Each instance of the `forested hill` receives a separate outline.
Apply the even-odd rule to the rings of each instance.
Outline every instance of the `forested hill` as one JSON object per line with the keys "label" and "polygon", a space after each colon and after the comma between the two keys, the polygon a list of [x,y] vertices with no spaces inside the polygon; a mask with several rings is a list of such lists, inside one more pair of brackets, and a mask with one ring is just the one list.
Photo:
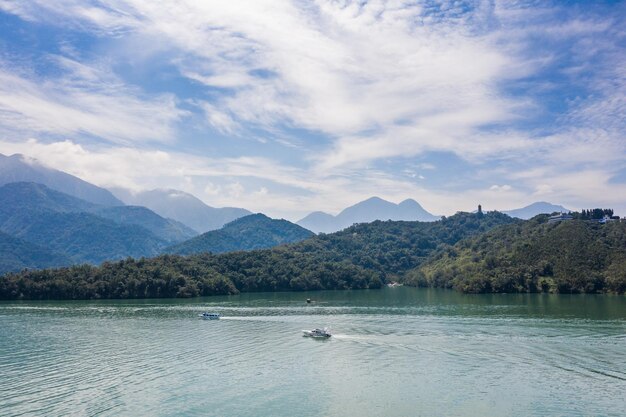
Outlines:
{"label": "forested hill", "polygon": [[250,215],[234,220],[218,230],[210,231],[165,249],[165,253],[185,255],[207,252],[215,254],[243,250],[251,250],[268,248],[283,244],[297,242],[313,236],[312,232],[300,226],[285,220],[272,219],[260,213]]}
{"label": "forested hill", "polygon": [[65,266],[72,263],[68,257],[51,251],[42,247],[9,235],[0,231],[0,274],[10,271],[18,271],[27,268],[45,268]]}
{"label": "forested hill", "polygon": [[[197,234],[182,224],[159,216],[146,208],[129,206],[110,207],[95,204],[49,188],[42,184],[21,182],[0,185],[0,231],[12,236],[13,240],[4,240],[6,251],[0,251],[0,274],[10,271],[18,271],[24,267],[52,267],[85,262],[97,264],[106,260],[117,260],[132,256],[156,256],[167,246],[187,239]],[[34,245],[37,249],[25,246],[24,242]],[[45,252],[50,255],[46,260]]]}
{"label": "forested hill", "polygon": [[270,291],[372,288],[379,288],[384,282],[418,266],[436,249],[457,243],[460,239],[484,232],[496,226],[520,222],[500,213],[495,212],[484,214],[460,213],[437,222],[428,223],[397,221],[376,222],[356,225],[337,233],[312,237],[301,242],[270,249],[214,255],[204,254],[185,257],[166,255],[151,259],[127,260],[113,263],[107,262],[98,267],[84,265],[53,270],[31,271],[7,275],[0,279],[0,299],[70,299],[180,297],[233,293],[241,291]]}
{"label": "forested hill", "polygon": [[458,243],[454,247],[441,249],[427,262],[407,274],[406,282],[413,285],[451,288],[465,292],[539,292],[584,293],[607,292],[624,293],[626,289],[626,222],[614,222],[602,224],[593,221],[575,220],[549,224],[545,215],[540,215],[526,222],[509,225]]}
{"label": "forested hill", "polygon": [[293,251],[317,253],[332,261],[347,261],[378,273],[384,278],[397,276],[419,265],[439,246],[452,245],[467,237],[482,233],[497,226],[521,222],[499,212],[493,212],[476,214],[460,212],[453,216],[443,217],[441,221],[431,222],[407,221],[379,221],[354,225],[339,232],[318,236],[313,239],[309,239],[292,246]]}

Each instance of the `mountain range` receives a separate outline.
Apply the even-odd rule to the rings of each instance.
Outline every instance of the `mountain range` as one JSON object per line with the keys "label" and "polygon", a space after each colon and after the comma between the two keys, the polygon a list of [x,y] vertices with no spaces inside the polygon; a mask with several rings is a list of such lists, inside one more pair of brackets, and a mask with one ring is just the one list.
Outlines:
{"label": "mountain range", "polygon": [[95,204],[106,206],[120,206],[124,204],[109,191],[89,183],[81,179],[61,171],[44,166],[36,160],[17,153],[8,157],[0,153],[0,186],[10,183],[21,182],[32,182],[42,184],[50,188]]}
{"label": "mountain range", "polygon": [[73,263],[67,256],[59,254],[40,246],[12,236],[0,231],[0,274],[11,271],[19,271],[26,268],[31,269],[38,269],[58,267],[70,265]]}
{"label": "mountain range", "polygon": [[[454,244],[465,238],[480,234],[499,226],[523,222],[496,211],[483,214],[459,213],[436,222],[380,221],[359,224],[336,233],[313,236],[300,242],[254,251],[240,251],[214,255],[204,253],[184,257],[172,255],[139,260],[129,259],[99,267],[86,267],[80,266],[50,271],[32,271],[8,276],[0,281],[0,299],[62,299],[191,297],[241,292],[380,288],[386,281],[399,279],[405,272],[420,266],[434,252]],[[253,222],[265,220],[259,216],[250,216]]]}
{"label": "mountain range", "polygon": [[241,217],[253,214],[249,211],[241,208],[226,207],[222,208],[216,208],[207,205],[194,196],[179,190],[167,189],[158,189],[134,193],[121,188],[110,189],[116,196],[127,204],[145,206],[161,216],[173,219],[185,224],[199,233],[219,229],[227,223]]}
{"label": "mountain range", "polygon": [[[107,206],[122,206],[126,204],[145,207],[162,217],[175,220],[200,233],[218,229],[236,219],[252,214],[247,209],[230,207],[218,208],[209,206],[194,196],[179,190],[163,189],[135,192],[120,188],[113,188],[109,190],[96,186],[64,172],[47,167],[36,160],[20,154],[8,156],[0,154],[0,185],[16,182],[33,182],[42,184],[50,188],[98,205]],[[328,233],[343,229],[355,223],[370,222],[376,220],[403,220],[434,221],[440,218],[423,209],[415,200],[409,199],[397,204],[376,197],[372,197],[345,209],[336,216],[320,211],[313,212],[296,223],[317,233],[321,232]],[[538,214],[570,211],[562,206],[544,202],[537,202],[525,207],[501,212],[514,217],[528,219]]]}
{"label": "mountain range", "polygon": [[[195,236],[195,232],[183,225],[172,220],[165,219],[145,208],[128,206],[107,207],[89,202],[49,188],[42,184],[21,182],[7,184],[0,187],[0,231],[15,239],[5,239],[6,252],[1,253],[4,260],[6,254],[15,252],[36,254],[38,248],[55,254],[49,256],[54,265],[76,263],[96,263],[128,257],[154,256],[167,246]],[[23,259],[24,268],[37,263],[35,258],[30,262]],[[6,264],[0,271],[15,270]],[[24,242],[37,247],[25,247]],[[20,250],[20,245],[26,249]]]}
{"label": "mountain range", "polygon": [[283,244],[301,241],[314,235],[311,231],[283,219],[272,219],[262,214],[252,214],[233,221],[227,224],[221,229],[207,232],[201,235],[166,249],[165,252],[174,254],[187,255],[205,252],[218,253],[269,248]]}
{"label": "mountain range", "polygon": [[310,231],[285,220],[273,220],[262,214],[249,215],[229,223],[222,229],[208,232],[196,237],[197,233],[183,224],[171,219],[166,219],[144,207],[134,206],[105,206],[89,202],[49,188],[42,184],[26,182],[4,184],[0,189],[0,273],[16,271],[26,268],[42,268],[63,266],[80,263],[96,264],[131,257],[136,258],[156,256],[162,253],[185,253],[211,252],[216,253],[264,248],[302,240],[313,235]]}
{"label": "mountain range", "polygon": [[[87,262],[93,264],[121,258],[154,256],[163,253],[191,254],[202,252],[217,253],[265,248],[305,239],[315,232],[329,233],[344,229],[356,223],[368,223],[378,220],[394,220],[431,222],[440,219],[422,208],[416,201],[409,199],[396,204],[374,196],[345,209],[335,216],[322,212],[314,212],[299,221],[298,226],[285,220],[273,220],[261,214],[252,215],[248,210],[237,208],[215,208],[207,205],[192,195],[178,190],[162,189],[134,193],[121,189],[106,190],[64,172],[49,168],[28,157],[19,154],[8,156],[0,155],[0,273],[27,268],[41,268]],[[568,211],[565,207],[539,201],[523,208],[504,212],[510,216],[527,219],[541,213]]]}
{"label": "mountain range", "polygon": [[439,220],[441,216],[436,216],[428,212],[418,203],[412,199],[405,200],[398,204],[393,203],[382,199],[378,197],[372,197],[345,209],[335,216],[319,211],[310,214],[297,222],[297,224],[317,233],[329,233],[344,229],[356,223],[368,223],[377,220],[425,221],[427,222]]}
{"label": "mountain range", "polygon": [[68,173],[47,167],[35,159],[19,154],[8,156],[0,154],[0,186],[11,183],[22,182],[30,182],[42,184],[49,188],[97,205],[108,207],[116,207],[128,205],[143,206],[162,217],[175,220],[194,230],[194,234],[200,233],[221,228],[224,224],[252,213],[241,208],[215,208],[207,205],[192,195],[178,190],[160,189],[135,193],[121,188],[115,188],[110,191],[87,182]]}
{"label": "mountain range", "polygon": [[571,211],[560,205],[556,205],[546,202],[535,202],[525,207],[521,208],[502,212],[510,216],[526,220],[530,219],[535,216],[541,214],[551,214],[555,212],[562,212],[566,213]]}

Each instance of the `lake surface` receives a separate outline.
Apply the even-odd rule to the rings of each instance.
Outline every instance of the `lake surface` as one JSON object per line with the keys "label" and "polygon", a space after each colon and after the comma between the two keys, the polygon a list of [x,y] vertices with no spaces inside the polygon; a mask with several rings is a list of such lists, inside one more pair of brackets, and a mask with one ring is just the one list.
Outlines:
{"label": "lake surface", "polygon": [[[9,416],[485,416],[626,416],[626,297],[586,295],[463,295],[455,292],[401,287],[366,291],[249,294],[184,300],[130,300],[87,302],[0,302],[0,415]],[[301,330],[330,326],[334,335],[329,341],[302,337]],[[196,316],[203,311],[220,312],[222,320],[204,321]],[[317,301],[307,305],[306,297]]]}

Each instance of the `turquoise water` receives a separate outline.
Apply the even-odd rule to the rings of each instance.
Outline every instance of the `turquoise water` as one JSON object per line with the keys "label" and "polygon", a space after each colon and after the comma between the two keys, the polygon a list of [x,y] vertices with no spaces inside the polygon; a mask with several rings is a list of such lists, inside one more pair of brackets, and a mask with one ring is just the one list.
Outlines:
{"label": "turquoise water", "polygon": [[[577,295],[464,295],[453,292],[402,287],[367,291],[249,294],[188,300],[136,300],[87,302],[0,302],[0,416],[483,416],[626,416],[626,297]],[[334,336],[327,341],[301,337],[301,330],[330,325]],[[196,315],[206,310],[223,314],[219,321],[201,321]],[[305,298],[316,300],[308,305]]]}

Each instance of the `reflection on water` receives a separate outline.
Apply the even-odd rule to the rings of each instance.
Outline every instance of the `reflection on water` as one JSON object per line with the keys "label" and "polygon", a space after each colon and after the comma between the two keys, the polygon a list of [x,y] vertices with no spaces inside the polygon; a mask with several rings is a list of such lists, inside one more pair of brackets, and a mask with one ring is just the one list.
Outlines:
{"label": "reflection on water", "polygon": [[[401,288],[371,291],[248,294],[187,300],[135,300],[84,302],[0,302],[0,415],[179,416],[429,416],[626,415],[626,298],[617,296],[577,295],[464,295],[450,291]],[[302,337],[302,329],[330,326],[334,337],[321,341]],[[224,318],[216,321],[199,320],[197,314],[203,311],[218,311]]]}

